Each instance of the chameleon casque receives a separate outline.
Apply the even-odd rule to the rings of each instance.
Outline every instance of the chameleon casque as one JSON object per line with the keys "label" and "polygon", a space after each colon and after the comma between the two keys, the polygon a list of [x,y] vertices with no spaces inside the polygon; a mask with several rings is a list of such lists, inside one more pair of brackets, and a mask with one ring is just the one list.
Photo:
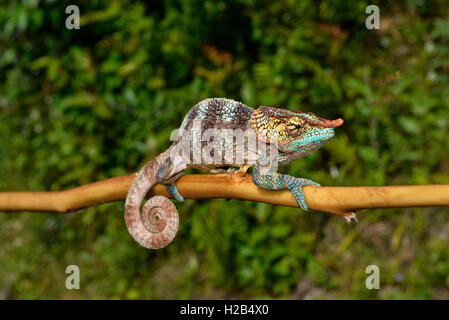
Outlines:
{"label": "chameleon casque", "polygon": [[[294,160],[302,158],[315,151],[334,136],[334,128],[343,125],[343,119],[328,120],[308,112],[292,111],[279,108],[264,106],[254,109],[234,100],[222,98],[210,98],[200,102],[192,108],[184,118],[175,140],[170,148],[145,165],[137,174],[129,190],[125,205],[125,219],[128,230],[134,239],[145,248],[156,249],[167,246],[175,237],[179,223],[178,213],[175,206],[168,198],[161,196],[154,196],[147,201],[141,210],[142,203],[149,190],[157,183],[164,184],[171,196],[180,201],[184,200],[176,186],[176,180],[183,175],[185,169],[189,168],[221,170],[218,167],[238,167],[240,172],[246,173],[249,167],[253,167],[252,180],[259,187],[271,190],[290,190],[303,211],[309,210],[301,187],[308,185],[321,186],[310,180],[267,171],[273,160],[279,165],[285,165]],[[250,132],[254,134],[258,148],[251,151],[243,147],[242,140],[232,138],[231,143],[227,147],[234,157],[224,157],[225,153],[215,148],[206,162],[201,156],[199,161],[192,161],[193,157],[203,154],[206,149],[211,146],[211,140],[199,138],[192,133],[194,128],[201,135],[213,129],[225,132],[240,130],[238,134]],[[200,140],[196,149],[189,148],[186,156],[181,154],[182,147],[194,145]],[[218,139],[212,140],[218,143],[214,146],[221,146],[222,138]],[[236,153],[243,150],[239,161],[236,160]],[[248,145],[249,137],[244,140]],[[268,154],[265,150],[271,150]]]}

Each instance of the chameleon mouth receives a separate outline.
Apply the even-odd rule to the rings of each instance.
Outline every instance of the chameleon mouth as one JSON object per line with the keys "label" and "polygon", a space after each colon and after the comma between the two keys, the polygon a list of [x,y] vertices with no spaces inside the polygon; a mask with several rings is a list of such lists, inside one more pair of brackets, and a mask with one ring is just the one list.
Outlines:
{"label": "chameleon mouth", "polygon": [[313,126],[317,126],[327,128],[335,128],[341,126],[344,122],[344,120],[340,118],[339,118],[335,120],[330,120],[326,119],[316,116],[319,120],[318,121],[309,119],[307,119],[307,123]]}

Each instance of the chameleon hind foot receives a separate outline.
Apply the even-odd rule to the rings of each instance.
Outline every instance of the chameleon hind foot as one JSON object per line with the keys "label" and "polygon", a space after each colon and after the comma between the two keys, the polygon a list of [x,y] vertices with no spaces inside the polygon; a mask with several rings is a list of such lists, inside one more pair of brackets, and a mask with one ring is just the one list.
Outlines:
{"label": "chameleon hind foot", "polygon": [[179,191],[176,185],[176,182],[173,182],[169,184],[166,184],[166,188],[169,194],[175,199],[181,202],[182,202],[185,200],[184,198]]}
{"label": "chameleon hind foot", "polygon": [[186,174],[185,172],[180,172],[171,178],[165,183],[164,183],[169,194],[175,199],[181,202],[182,202],[185,200],[181,193],[179,191],[176,185],[176,181],[182,176]]}

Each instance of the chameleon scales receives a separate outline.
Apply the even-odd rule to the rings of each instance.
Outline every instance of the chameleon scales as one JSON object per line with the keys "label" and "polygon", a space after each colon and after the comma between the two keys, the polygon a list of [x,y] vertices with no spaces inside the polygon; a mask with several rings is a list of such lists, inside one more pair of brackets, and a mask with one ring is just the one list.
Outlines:
{"label": "chameleon scales", "polygon": [[[315,151],[334,136],[334,128],[343,125],[343,119],[328,120],[308,112],[292,111],[279,108],[264,106],[254,109],[234,100],[222,98],[210,98],[200,102],[191,109],[185,117],[179,129],[177,137],[169,148],[144,166],[137,174],[129,190],[125,204],[125,219],[128,230],[134,239],[142,246],[151,249],[166,247],[175,237],[179,223],[178,213],[175,206],[168,198],[159,195],[151,197],[140,210],[145,197],[154,184],[159,183],[164,184],[170,194],[179,201],[185,200],[176,187],[176,180],[183,175],[185,169],[190,168],[220,170],[219,167],[238,167],[240,172],[246,173],[249,167],[253,167],[252,180],[259,187],[271,190],[290,190],[303,211],[308,210],[302,187],[307,185],[320,186],[319,184],[310,180],[267,171],[273,162],[283,166],[294,160],[302,158]],[[244,143],[236,137],[231,140],[230,147],[226,150],[231,152],[232,157],[225,157],[223,152],[212,150],[205,161],[202,156],[194,162],[191,158],[202,154],[211,147],[211,141],[217,142],[218,147],[220,139],[201,139],[193,133],[195,128],[200,135],[214,129],[225,132],[240,130],[240,136],[246,132],[252,132],[259,146],[266,147],[240,153],[239,162],[235,153],[242,151]],[[189,151],[186,156],[181,154],[182,147],[194,145],[198,141],[196,150]],[[248,135],[245,141],[248,146]]]}

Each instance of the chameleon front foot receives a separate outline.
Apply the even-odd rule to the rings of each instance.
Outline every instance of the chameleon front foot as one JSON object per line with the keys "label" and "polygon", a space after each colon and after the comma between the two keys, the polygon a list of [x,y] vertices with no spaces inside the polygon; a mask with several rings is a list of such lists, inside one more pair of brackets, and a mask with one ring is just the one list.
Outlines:
{"label": "chameleon front foot", "polygon": [[287,188],[287,189],[291,191],[301,210],[306,211],[310,210],[305,200],[305,195],[303,189],[303,187],[308,185],[318,187],[322,186],[321,185],[311,180],[306,179],[302,178],[298,178],[290,176],[284,176],[284,183],[286,184]]}
{"label": "chameleon front foot", "polygon": [[259,167],[255,167],[253,171],[252,178],[253,182],[258,186],[265,189],[272,190],[287,190],[291,191],[299,206],[303,211],[308,211],[308,206],[305,200],[305,195],[302,187],[309,185],[317,187],[321,185],[311,180],[302,178],[298,178],[291,176],[277,173],[265,174],[261,174]]}
{"label": "chameleon front foot", "polygon": [[298,187],[300,188],[295,188],[289,191],[293,192],[292,193],[295,199],[299,205],[300,209],[304,211],[308,211],[309,209],[307,204],[305,200],[305,196],[302,187]]}
{"label": "chameleon front foot", "polygon": [[294,181],[291,182],[288,189],[291,191],[301,210],[306,211],[310,210],[305,200],[305,195],[303,190],[303,186],[309,185],[317,187],[320,187],[321,185],[317,183],[310,180],[299,178],[294,178]]}

